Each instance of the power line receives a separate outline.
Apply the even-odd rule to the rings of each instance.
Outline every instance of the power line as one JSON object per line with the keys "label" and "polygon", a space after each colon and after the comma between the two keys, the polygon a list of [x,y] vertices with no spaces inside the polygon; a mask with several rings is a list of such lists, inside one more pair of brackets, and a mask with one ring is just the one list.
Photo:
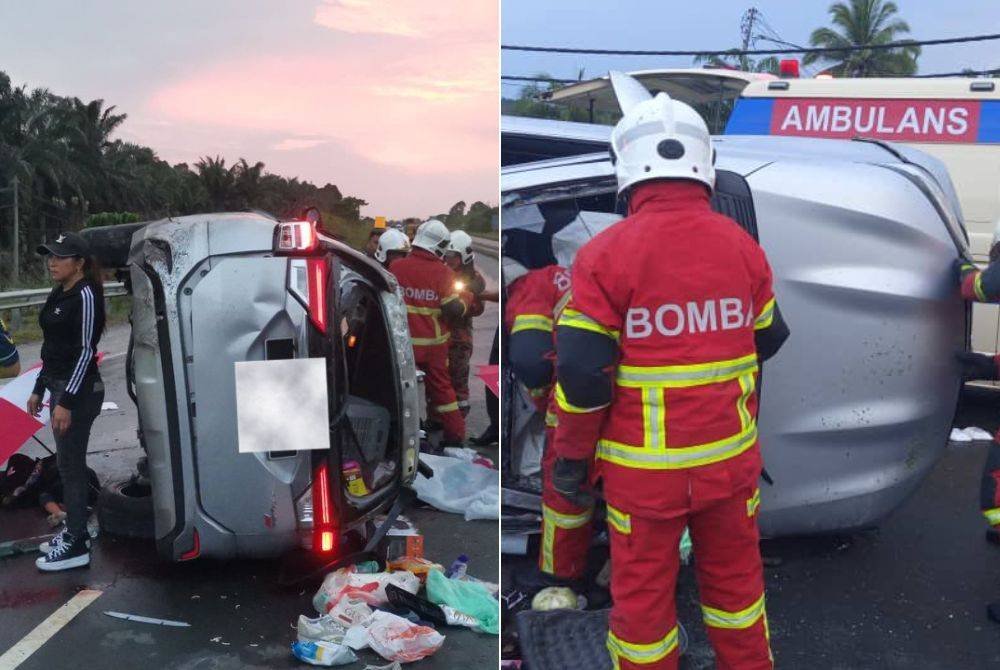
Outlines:
{"label": "power line", "polygon": [[569,79],[560,79],[548,77],[515,76],[515,75],[501,75],[501,80],[515,82],[534,82],[553,83],[566,84],[579,83],[579,80]]}
{"label": "power line", "polygon": [[624,50],[512,45],[501,45],[501,50],[573,54],[583,54],[625,56],[722,56],[773,55],[807,53],[838,53],[869,50],[884,50],[910,47],[990,41],[1000,39],[1000,33],[928,40],[904,40],[882,44],[854,45],[837,48],[823,47],[770,49],[684,50]]}

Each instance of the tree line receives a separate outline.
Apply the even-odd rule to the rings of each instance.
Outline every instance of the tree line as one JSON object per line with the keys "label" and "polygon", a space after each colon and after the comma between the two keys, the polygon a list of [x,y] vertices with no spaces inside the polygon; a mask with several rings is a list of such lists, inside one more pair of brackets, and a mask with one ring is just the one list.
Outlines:
{"label": "tree line", "polygon": [[[367,201],[343,194],[332,182],[319,187],[311,182],[268,173],[263,162],[251,162],[242,158],[231,164],[219,156],[204,156],[192,165],[181,163],[172,165],[159,157],[152,148],[113,137],[128,116],[101,100],[88,101],[54,94],[46,89],[14,85],[8,75],[0,70],[0,267],[8,266],[12,243],[13,187],[16,182],[20,233],[18,242],[22,258],[41,241],[62,230],[197,213],[257,209],[283,217],[293,216],[307,207],[318,207],[329,230],[364,227],[360,211]],[[476,203],[467,213],[464,202],[452,208],[455,227],[481,227],[483,203]]]}

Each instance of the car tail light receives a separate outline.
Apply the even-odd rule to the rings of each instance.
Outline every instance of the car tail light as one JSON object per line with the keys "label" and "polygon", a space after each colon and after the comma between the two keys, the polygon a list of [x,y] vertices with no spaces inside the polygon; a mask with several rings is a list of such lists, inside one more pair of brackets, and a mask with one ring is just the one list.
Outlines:
{"label": "car tail light", "polygon": [[312,485],[313,521],[313,550],[320,553],[330,553],[335,551],[338,545],[339,533],[336,511],[334,507],[330,486],[328,466],[325,461],[315,468]]}
{"label": "car tail light", "polygon": [[319,237],[314,223],[303,221],[280,222],[276,230],[274,245],[274,253],[281,255],[302,255],[314,253],[319,247]]}
{"label": "car tail light", "polygon": [[307,259],[308,301],[309,315],[312,322],[319,331],[324,334],[327,332],[327,285],[329,270],[326,258]]}
{"label": "car tail light", "polygon": [[183,561],[191,560],[198,557],[200,554],[200,538],[197,529],[194,529],[193,534],[193,548],[180,556],[180,560]]}

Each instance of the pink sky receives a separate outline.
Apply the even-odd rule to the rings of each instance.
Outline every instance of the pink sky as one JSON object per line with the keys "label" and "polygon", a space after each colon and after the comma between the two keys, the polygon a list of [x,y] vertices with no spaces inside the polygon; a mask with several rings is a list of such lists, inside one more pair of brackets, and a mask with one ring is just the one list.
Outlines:
{"label": "pink sky", "polygon": [[[194,163],[200,156],[220,154],[231,163],[241,157],[265,161],[270,172],[338,185],[343,192],[369,201],[365,214],[395,217],[439,214],[459,200],[496,203],[498,178],[498,2],[491,0],[291,0],[287,3],[223,1],[207,13],[191,0],[179,0],[171,9],[139,7],[127,15],[134,2],[97,0],[122,11],[105,15],[105,26],[131,45],[113,40],[70,46],[61,61],[51,54],[31,60],[32,42],[0,48],[0,66],[18,83],[48,87],[58,94],[105,99],[130,115],[121,136],[153,147],[166,161]],[[0,18],[32,26],[45,9],[0,9]],[[48,20],[73,22],[71,3],[61,0],[63,12]],[[89,59],[78,59],[79,49],[86,49]]]}

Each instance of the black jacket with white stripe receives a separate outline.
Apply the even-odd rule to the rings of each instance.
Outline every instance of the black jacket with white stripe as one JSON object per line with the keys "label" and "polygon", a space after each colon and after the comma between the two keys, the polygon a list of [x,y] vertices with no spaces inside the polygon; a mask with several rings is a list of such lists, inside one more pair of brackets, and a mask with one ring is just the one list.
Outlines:
{"label": "black jacket with white stripe", "polygon": [[56,286],[49,295],[39,315],[39,322],[44,337],[41,351],[42,367],[33,392],[39,395],[43,393],[47,383],[58,380],[67,386],[58,404],[71,410],[75,407],[81,390],[92,385],[93,379],[98,375],[96,346],[105,327],[105,313],[103,301],[89,280],[83,279],[65,292],[61,286]]}

